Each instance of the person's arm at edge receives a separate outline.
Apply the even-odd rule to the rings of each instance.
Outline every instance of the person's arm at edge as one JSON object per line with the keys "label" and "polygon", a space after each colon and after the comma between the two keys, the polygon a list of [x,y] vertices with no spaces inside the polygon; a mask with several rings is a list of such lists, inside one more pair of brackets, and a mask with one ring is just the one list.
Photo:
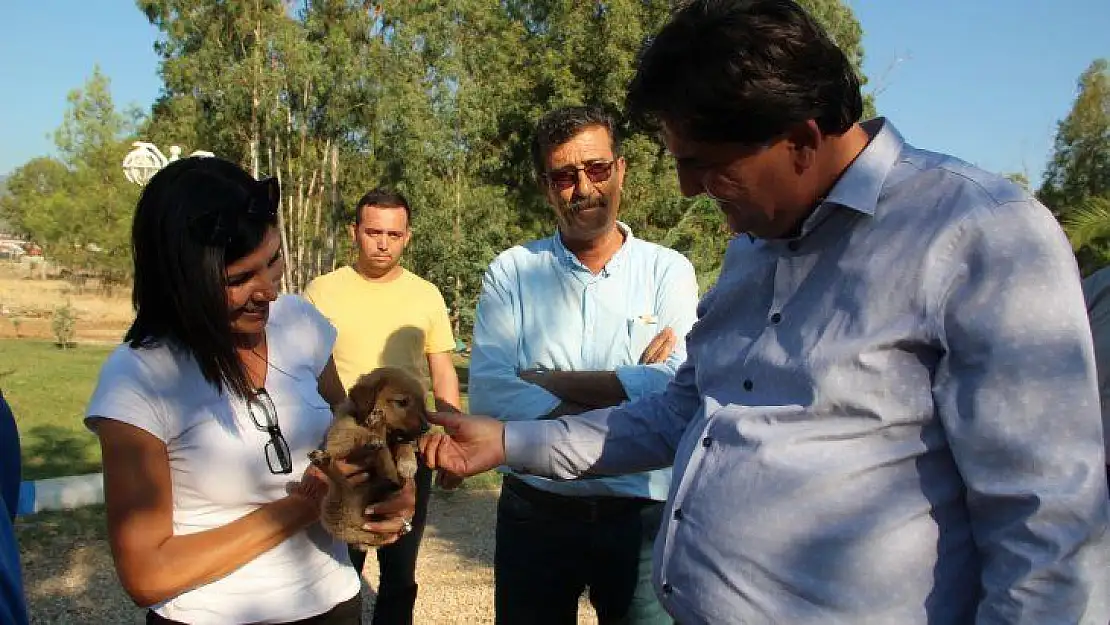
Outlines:
{"label": "person's arm at edge", "polygon": [[1038,206],[1012,204],[985,207],[967,219],[946,244],[952,269],[927,288],[947,352],[937,367],[934,398],[955,461],[966,486],[972,531],[983,562],[977,623],[1011,625],[1089,622],[1090,610],[1106,609],[1107,492],[1093,352],[1075,262],[1068,245],[1050,214]]}

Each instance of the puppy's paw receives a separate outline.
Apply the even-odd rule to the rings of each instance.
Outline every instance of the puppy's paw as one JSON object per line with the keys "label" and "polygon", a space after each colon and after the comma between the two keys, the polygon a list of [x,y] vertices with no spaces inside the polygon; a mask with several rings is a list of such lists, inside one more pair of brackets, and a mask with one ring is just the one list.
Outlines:
{"label": "puppy's paw", "polygon": [[416,475],[418,468],[418,462],[413,458],[402,458],[396,462],[398,475],[402,478],[407,479],[411,479]]}
{"label": "puppy's paw", "polygon": [[374,427],[380,425],[385,421],[386,417],[385,411],[380,408],[376,408],[370,411],[366,424],[369,427]]}
{"label": "puppy's paw", "polygon": [[331,462],[332,458],[331,454],[328,451],[320,449],[315,449],[308,454],[308,457],[311,463],[316,466],[321,467],[327,466]]}

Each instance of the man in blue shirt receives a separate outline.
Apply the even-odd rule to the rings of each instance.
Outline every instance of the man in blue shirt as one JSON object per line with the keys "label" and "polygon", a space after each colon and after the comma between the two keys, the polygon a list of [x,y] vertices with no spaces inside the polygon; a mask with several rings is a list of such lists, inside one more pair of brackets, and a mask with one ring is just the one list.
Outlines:
{"label": "man in blue shirt", "polygon": [[[572,107],[552,111],[539,122],[533,144],[534,167],[559,224],[556,235],[512,248],[495,258],[486,272],[477,312],[469,381],[470,409],[508,421],[533,421],[622,403],[662,391],[685,356],[684,337],[695,317],[697,286],[692,264],[679,253],[639,239],[617,219],[625,168],[612,118],[596,108]],[[671,622],[653,594],[650,581],[651,553],[670,483],[670,469],[571,483],[506,473],[498,507],[495,566],[497,624],[575,624],[578,600],[586,587],[602,624],[646,625]]]}
{"label": "man in blue shirt", "polygon": [[699,318],[687,339],[688,357],[665,392],[621,407],[548,421],[504,424],[491,419],[436,415],[452,437],[430,436],[423,444],[429,464],[462,475],[500,464],[562,479],[642,470],[674,463],[674,478],[656,548],[654,582],[665,608],[682,624],[1105,625],[1110,619],[1107,484],[1093,349],[1078,273],[1068,242],[1049,211],[1012,182],[945,155],[914,148],[884,118],[861,123],[862,93],[850,61],[815,21],[791,0],[695,0],[684,5],[642,52],[627,100],[631,114],[660,122],[684,194],[713,196],[734,232],[718,282],[699,304]]}
{"label": "man in blue shirt", "polygon": [[12,526],[17,511],[21,479],[20,443],[13,413],[0,391],[0,623],[20,625],[28,623],[23,592],[19,551]]}

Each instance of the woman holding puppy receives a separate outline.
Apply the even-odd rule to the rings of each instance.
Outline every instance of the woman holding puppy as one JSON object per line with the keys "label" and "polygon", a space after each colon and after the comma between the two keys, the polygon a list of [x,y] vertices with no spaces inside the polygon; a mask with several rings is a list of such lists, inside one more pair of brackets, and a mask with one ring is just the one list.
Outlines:
{"label": "woman holding puppy", "polygon": [[[282,623],[347,624],[361,622],[360,582],[348,559],[345,545],[330,538],[317,522],[327,482],[309,466],[307,454],[319,444],[332,418],[330,407],[346,399],[330,356],[336,332],[314,307],[298,296],[276,294],[283,267],[277,216],[279,189],[275,180],[257,181],[235,165],[215,158],[188,158],[171,163],[152,178],[138,203],[133,225],[135,320],[124,341],[104,363],[85,421],[101,442],[109,536],[116,568],[123,587],[138,605],[149,607],[147,623]],[[389,542],[400,536],[415,501],[410,484],[396,498],[380,506],[368,527]],[[350,480],[359,480],[358,467],[342,465]]]}

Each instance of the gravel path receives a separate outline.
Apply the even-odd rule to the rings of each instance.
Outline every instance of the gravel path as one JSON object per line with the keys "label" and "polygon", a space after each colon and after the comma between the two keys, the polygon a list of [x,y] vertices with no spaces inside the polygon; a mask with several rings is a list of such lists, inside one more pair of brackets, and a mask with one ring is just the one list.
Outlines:
{"label": "gravel path", "polygon": [[[92,507],[64,513],[45,513],[17,521],[17,531],[23,557],[25,583],[33,624],[143,624],[143,612],[134,607],[118,585],[104,534],[103,508]],[[493,624],[493,599],[492,572],[494,508],[497,494],[496,490],[461,490],[453,493],[435,492],[431,503],[429,525],[426,531],[418,566],[418,578],[421,588],[414,619],[417,624]],[[365,566],[371,585],[364,587],[369,622],[377,565],[371,558]],[[592,609],[583,601],[580,612],[579,624],[597,624]]]}

